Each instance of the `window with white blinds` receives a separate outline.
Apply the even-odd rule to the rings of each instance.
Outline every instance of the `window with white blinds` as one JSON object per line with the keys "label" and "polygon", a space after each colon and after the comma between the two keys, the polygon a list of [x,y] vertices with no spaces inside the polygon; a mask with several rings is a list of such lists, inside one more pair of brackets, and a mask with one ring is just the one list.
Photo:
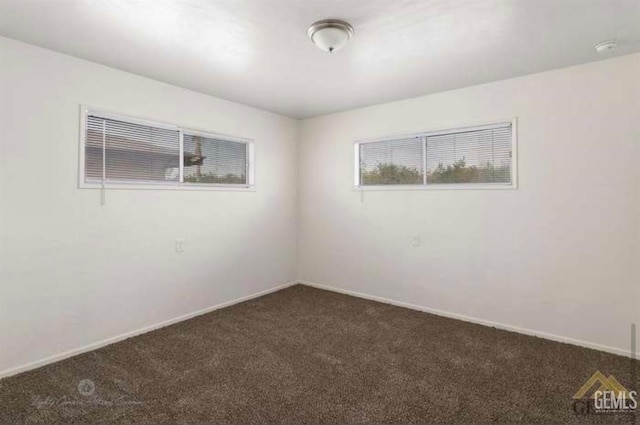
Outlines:
{"label": "window with white blinds", "polygon": [[366,185],[422,184],[424,171],[423,156],[423,140],[417,136],[412,138],[364,143],[360,144],[360,160],[361,184]]}
{"label": "window with white blinds", "polygon": [[180,140],[179,132],[175,129],[161,128],[97,116],[88,115],[86,125],[85,154],[85,173],[87,181],[100,181],[104,180],[108,182],[129,181],[158,182],[179,182]]}
{"label": "window with white blinds", "polygon": [[378,186],[410,186],[428,188],[488,188],[515,187],[515,121],[477,127],[415,134],[409,137],[396,138],[356,143],[355,147],[356,163],[355,185],[359,187]]}
{"label": "window with white blinds", "polygon": [[175,126],[84,110],[84,130],[82,140],[84,157],[81,183],[107,185],[162,185],[186,187],[191,186],[221,186],[248,187],[252,186],[250,168],[251,142],[197,132]]}
{"label": "window with white blinds", "polygon": [[192,183],[236,184],[246,185],[247,181],[247,145],[243,143],[196,135],[184,132],[184,181]]}

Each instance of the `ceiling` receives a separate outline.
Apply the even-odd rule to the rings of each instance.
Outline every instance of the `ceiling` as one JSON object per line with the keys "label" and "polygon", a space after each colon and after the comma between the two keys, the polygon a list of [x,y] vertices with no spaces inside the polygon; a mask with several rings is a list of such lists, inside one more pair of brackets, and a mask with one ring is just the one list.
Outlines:
{"label": "ceiling", "polygon": [[[0,0],[0,35],[24,41],[179,86],[297,118],[303,118],[537,72],[640,51],[640,0],[19,0]],[[353,25],[356,34],[343,50],[332,54],[322,52],[310,42],[305,31],[313,21],[329,17],[344,19]],[[603,55],[595,52],[593,45],[607,39],[620,40],[620,47]]]}

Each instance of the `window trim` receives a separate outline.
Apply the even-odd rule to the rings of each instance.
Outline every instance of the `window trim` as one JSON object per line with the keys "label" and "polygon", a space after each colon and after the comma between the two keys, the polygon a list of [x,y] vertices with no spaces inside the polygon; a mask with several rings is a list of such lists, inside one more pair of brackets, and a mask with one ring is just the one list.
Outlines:
{"label": "window trim", "polygon": [[154,120],[112,112],[101,108],[95,108],[85,105],[80,105],[79,167],[78,172],[78,189],[99,189],[103,187],[102,180],[88,181],[85,176],[86,172],[85,167],[86,156],[85,152],[87,119],[87,115],[94,115],[105,118],[131,123],[178,131],[179,137],[180,163],[183,163],[184,133],[210,138],[216,138],[221,140],[245,144],[247,151],[247,163],[246,168],[247,184],[197,183],[183,182],[184,167],[180,167],[180,177],[178,182],[170,181],[164,182],[125,180],[114,182],[104,182],[104,188],[109,189],[136,190],[188,190],[237,191],[255,191],[255,180],[254,141],[250,139],[195,129],[185,126],[168,124]]}
{"label": "window trim", "polygon": [[[485,122],[480,124],[452,127],[445,129],[398,134],[374,138],[358,140],[354,142],[353,191],[404,191],[427,190],[511,190],[518,189],[517,117],[506,119],[494,120],[489,123]],[[476,183],[454,184],[409,184],[405,185],[399,184],[391,185],[360,185],[360,145],[362,144],[411,138],[424,138],[438,135],[497,128],[507,124],[511,124],[511,183]],[[425,156],[422,161],[427,161]]]}

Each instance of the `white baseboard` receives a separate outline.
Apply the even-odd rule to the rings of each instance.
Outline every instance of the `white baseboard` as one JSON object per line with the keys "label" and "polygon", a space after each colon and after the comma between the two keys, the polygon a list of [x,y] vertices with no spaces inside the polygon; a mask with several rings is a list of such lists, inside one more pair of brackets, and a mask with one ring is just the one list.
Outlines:
{"label": "white baseboard", "polygon": [[623,356],[637,358],[631,352],[621,348],[613,347],[600,344],[533,330],[505,324],[463,315],[413,304],[382,297],[365,294],[354,291],[302,280],[298,283],[308,286],[379,302],[429,313],[436,315],[496,328],[499,329],[542,338],[558,342],[570,344]]}
{"label": "white baseboard", "polygon": [[293,281],[282,285],[232,300],[225,302],[190,313],[141,328],[109,338],[105,339],[74,349],[63,352],[46,358],[8,369],[0,371],[0,378],[6,377],[47,365],[56,362],[121,341],[134,336],[142,334],[180,322],[201,315],[226,307],[256,298],[281,290],[299,283],[298,281]]}
{"label": "white baseboard", "polygon": [[627,357],[632,357],[631,353],[623,349],[538,331],[467,316],[381,297],[306,281],[301,280],[290,282],[282,285],[232,300],[161,322],[96,342],[23,365],[0,371],[0,379],[53,363],[124,340],[131,337],[142,334],[229,306],[256,298],[299,284],[379,302],[429,313],[441,316],[478,324],[527,335],[534,336],[550,340],[584,347]]}

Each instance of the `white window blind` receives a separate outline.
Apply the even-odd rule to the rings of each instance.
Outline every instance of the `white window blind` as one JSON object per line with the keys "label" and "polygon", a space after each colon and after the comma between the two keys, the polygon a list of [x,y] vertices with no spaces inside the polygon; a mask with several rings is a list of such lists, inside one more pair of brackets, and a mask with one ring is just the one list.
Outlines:
{"label": "white window blind", "polygon": [[85,173],[87,181],[100,181],[104,179],[106,182],[131,181],[160,182],[178,182],[179,176],[180,142],[179,131],[155,127],[96,116],[88,115],[86,129],[85,149],[86,153]]}
{"label": "white window blind", "polygon": [[166,124],[155,123],[111,114],[104,114],[85,110],[83,116],[85,123],[85,129],[82,140],[84,153],[83,170],[84,183],[89,185],[93,183],[116,187],[123,184],[183,186],[233,186],[248,187],[252,185],[252,174],[250,169],[251,143],[189,130]]}
{"label": "white window blind", "polygon": [[356,148],[357,162],[356,186],[410,185],[430,187],[462,186],[512,186],[514,181],[513,138],[513,123],[501,123],[493,125],[455,130],[421,133],[408,138],[397,138],[378,141],[358,143]]}
{"label": "white window blind", "polygon": [[511,183],[511,126],[505,126],[488,129],[466,131],[430,136],[426,137],[427,184],[494,183]]}
{"label": "white window blind", "polygon": [[247,184],[248,153],[246,144],[242,143],[189,134],[185,132],[184,137],[184,181],[194,183],[231,184]]}
{"label": "white window blind", "polygon": [[423,164],[423,140],[419,137],[366,143],[360,144],[360,164],[361,180],[363,185],[422,184],[424,171]]}

